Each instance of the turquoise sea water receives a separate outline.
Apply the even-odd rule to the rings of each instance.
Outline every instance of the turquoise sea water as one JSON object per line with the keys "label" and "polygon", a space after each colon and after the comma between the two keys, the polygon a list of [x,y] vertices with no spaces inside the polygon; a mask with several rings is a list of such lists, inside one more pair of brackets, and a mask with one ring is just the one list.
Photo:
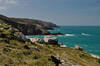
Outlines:
{"label": "turquoise sea water", "polygon": [[[100,26],[62,26],[59,28],[55,28],[55,30],[48,30],[53,33],[60,32],[66,34],[63,36],[58,35],[60,36],[54,36],[58,38],[59,42],[64,44],[68,46],[69,47],[73,48],[75,45],[79,45],[79,46],[83,47],[84,50],[90,53],[97,54],[95,55],[100,55]],[[29,38],[34,37],[44,38],[42,37],[44,36],[28,36]]]}

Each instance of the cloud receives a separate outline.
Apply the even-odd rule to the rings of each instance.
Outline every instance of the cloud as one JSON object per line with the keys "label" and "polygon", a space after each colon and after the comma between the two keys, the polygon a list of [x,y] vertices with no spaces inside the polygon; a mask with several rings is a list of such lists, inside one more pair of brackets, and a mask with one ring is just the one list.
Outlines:
{"label": "cloud", "polygon": [[6,10],[11,6],[18,4],[18,0],[0,0],[0,12],[2,10]]}
{"label": "cloud", "polygon": [[5,6],[0,6],[0,10],[7,10],[7,7]]}
{"label": "cloud", "polygon": [[12,4],[16,4],[17,2],[17,0],[5,0],[5,3]]}
{"label": "cloud", "polygon": [[0,0],[0,4],[2,2],[3,3],[12,4],[16,4],[18,0]]}

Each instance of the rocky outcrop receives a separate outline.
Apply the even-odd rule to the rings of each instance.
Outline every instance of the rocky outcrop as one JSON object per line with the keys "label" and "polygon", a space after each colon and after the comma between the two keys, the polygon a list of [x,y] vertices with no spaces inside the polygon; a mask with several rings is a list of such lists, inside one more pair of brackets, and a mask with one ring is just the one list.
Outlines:
{"label": "rocky outcrop", "polygon": [[15,40],[26,41],[28,40],[25,35],[21,32],[18,32],[20,31],[15,28],[11,27],[11,26],[4,23],[1,23],[0,30],[0,37],[5,38],[6,38],[6,40],[9,44],[9,40],[13,40],[11,39]]}
{"label": "rocky outcrop", "polygon": [[61,65],[61,61],[58,56],[51,56],[52,61],[57,65],[55,66],[59,66],[60,63]]}
{"label": "rocky outcrop", "polygon": [[75,45],[75,49],[78,50],[83,51],[83,48],[77,45]]}
{"label": "rocky outcrop", "polygon": [[44,38],[44,42],[48,43],[49,44],[58,44],[58,39],[56,37],[46,36]]}
{"label": "rocky outcrop", "polygon": [[30,42],[44,42],[42,39],[38,38],[28,38],[32,41]]}
{"label": "rocky outcrop", "polygon": [[62,60],[57,56],[51,56],[52,61],[57,65],[55,66],[79,66],[74,64],[73,64],[69,62],[64,62],[66,61]]}
{"label": "rocky outcrop", "polygon": [[61,48],[66,48],[67,46],[61,43],[57,43],[59,44]]}
{"label": "rocky outcrop", "polygon": [[15,36],[17,40],[26,41],[28,40],[25,35],[21,32],[17,32],[13,35]]}

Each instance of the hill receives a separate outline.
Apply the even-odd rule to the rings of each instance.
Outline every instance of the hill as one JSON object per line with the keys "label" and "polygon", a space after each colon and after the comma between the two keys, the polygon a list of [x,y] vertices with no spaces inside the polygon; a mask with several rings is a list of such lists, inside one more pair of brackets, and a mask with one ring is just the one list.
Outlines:
{"label": "hill", "polygon": [[[41,42],[35,42],[35,43],[33,43],[25,37],[25,35],[17,29],[13,27],[13,25],[11,26],[11,24],[9,26],[8,23],[5,22],[3,21],[6,21],[6,20],[8,21],[8,20],[10,21],[9,23],[11,23],[12,20],[11,21],[9,20],[9,18],[5,20],[2,20],[0,21],[0,66],[71,66],[74,65],[74,66],[100,66],[100,59],[98,59],[91,56],[90,54],[84,51],[81,50],[78,50],[73,48],[68,48],[67,46],[66,48],[61,48],[58,44],[47,44],[47,43],[43,42],[42,43]],[[12,24],[15,24],[16,23],[16,24],[19,24],[19,23],[16,23],[16,22],[14,23],[12,22]]]}
{"label": "hill", "polygon": [[53,27],[57,27],[57,25],[50,22],[47,22],[39,20],[33,19],[19,18],[11,18],[1,15],[0,16],[0,22],[6,23],[6,24],[10,25],[15,28],[22,32],[23,34],[28,35],[36,35],[43,34],[41,35],[47,34],[45,35],[50,34],[47,30],[49,29],[53,29]]}

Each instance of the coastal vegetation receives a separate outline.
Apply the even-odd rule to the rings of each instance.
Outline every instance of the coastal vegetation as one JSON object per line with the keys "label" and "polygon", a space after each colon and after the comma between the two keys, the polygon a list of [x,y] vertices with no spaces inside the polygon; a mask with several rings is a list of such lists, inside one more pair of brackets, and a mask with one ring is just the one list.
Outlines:
{"label": "coastal vegetation", "polygon": [[[25,39],[25,35],[22,33],[24,33],[23,31],[26,31],[27,33],[28,28],[27,30],[23,29],[23,30],[21,33],[21,31],[17,26],[21,23],[15,22],[11,22],[13,21],[12,18],[10,23],[9,20],[10,22],[9,18],[1,17],[0,15],[0,66],[57,66],[57,65],[61,66],[71,64],[69,65],[84,66],[100,66],[100,59],[92,57],[91,55],[83,50],[81,50],[73,48],[67,48],[69,47],[62,48],[57,44],[51,44],[43,42],[42,43],[40,42],[32,42],[26,38]],[[45,30],[47,31],[47,29],[42,29]],[[22,26],[20,26],[21,29]],[[26,34],[31,34],[29,33],[28,33]],[[14,18],[13,19],[16,21]],[[33,32],[35,32],[34,30]],[[23,27],[24,28],[24,25]]]}

